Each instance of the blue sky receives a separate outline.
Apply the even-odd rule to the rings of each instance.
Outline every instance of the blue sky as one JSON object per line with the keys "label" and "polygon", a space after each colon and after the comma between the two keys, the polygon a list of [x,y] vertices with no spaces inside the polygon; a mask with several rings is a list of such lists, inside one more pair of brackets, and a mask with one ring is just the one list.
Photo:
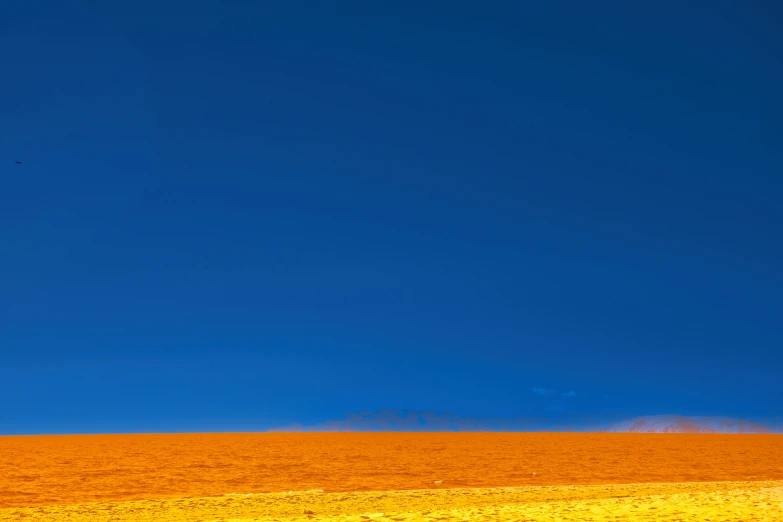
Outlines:
{"label": "blue sky", "polygon": [[253,430],[338,417],[348,411],[412,407],[475,417],[553,413],[640,415],[666,413],[752,417],[781,414],[783,255],[783,100],[781,9],[775,2],[659,2],[645,6],[624,2],[258,2],[155,1],[114,2],[10,0],[0,15],[0,326],[0,433]]}

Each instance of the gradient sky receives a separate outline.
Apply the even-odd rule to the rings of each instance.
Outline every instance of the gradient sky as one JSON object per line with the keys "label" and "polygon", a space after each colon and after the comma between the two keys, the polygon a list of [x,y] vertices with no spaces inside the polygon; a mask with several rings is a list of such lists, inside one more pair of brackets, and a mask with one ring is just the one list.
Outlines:
{"label": "gradient sky", "polygon": [[688,414],[750,417],[780,415],[783,402],[783,67],[783,10],[778,2],[463,2],[46,1],[5,0],[0,12],[0,433],[259,430],[283,424],[339,418],[346,411],[417,408],[478,417],[541,413]]}

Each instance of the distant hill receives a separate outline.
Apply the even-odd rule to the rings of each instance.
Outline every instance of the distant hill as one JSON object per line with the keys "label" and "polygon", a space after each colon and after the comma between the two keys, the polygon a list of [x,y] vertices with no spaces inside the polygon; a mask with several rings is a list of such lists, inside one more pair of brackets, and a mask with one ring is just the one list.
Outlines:
{"label": "distant hill", "polygon": [[411,409],[403,410],[382,409],[374,412],[363,411],[356,413],[347,413],[345,420],[331,420],[311,425],[295,424],[269,429],[268,432],[504,432],[547,431],[659,433],[771,433],[783,431],[775,426],[767,426],[751,421],[726,417],[701,417],[670,415],[644,416],[629,419],[614,423],[599,422],[593,417],[575,417],[561,418],[520,416],[505,418],[479,419],[459,416],[449,413],[439,413]]}
{"label": "distant hill", "polygon": [[357,413],[348,413],[345,420],[333,420],[307,426],[298,424],[269,429],[268,432],[374,432],[385,431],[408,432],[510,432],[533,431],[590,431],[586,422],[573,421],[564,423],[550,417],[520,416],[505,418],[478,419],[458,416],[450,413],[439,413],[411,409],[401,410],[382,409],[375,412],[364,411]]}
{"label": "distant hill", "polygon": [[745,420],[726,417],[710,417],[667,415],[657,415],[632,418],[609,426],[603,431],[612,432],[653,433],[740,433],[751,434],[774,433],[772,429],[761,424]]}

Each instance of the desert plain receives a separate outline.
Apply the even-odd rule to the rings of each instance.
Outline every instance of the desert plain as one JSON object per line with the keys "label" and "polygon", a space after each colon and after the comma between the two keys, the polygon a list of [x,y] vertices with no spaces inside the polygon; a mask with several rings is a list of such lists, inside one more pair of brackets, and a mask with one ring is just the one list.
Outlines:
{"label": "desert plain", "polygon": [[216,434],[25,436],[0,437],[0,521],[163,521],[197,521],[226,522],[318,520],[438,521],[495,520],[509,521],[626,520],[783,521],[783,435],[588,433],[224,433]]}

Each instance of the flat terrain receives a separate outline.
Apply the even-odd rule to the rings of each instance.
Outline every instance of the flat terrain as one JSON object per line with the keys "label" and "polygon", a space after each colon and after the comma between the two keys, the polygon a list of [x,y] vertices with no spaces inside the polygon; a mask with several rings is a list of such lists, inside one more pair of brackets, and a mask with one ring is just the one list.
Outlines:
{"label": "flat terrain", "polygon": [[385,491],[522,486],[783,480],[783,435],[731,435],[560,433],[253,433],[245,434],[194,434],[0,437],[0,508],[133,500],[150,500],[189,497],[216,497],[231,493],[259,493],[319,489],[328,492]]}
{"label": "flat terrain", "polygon": [[440,521],[493,520],[504,521],[695,520],[761,522],[783,521],[783,435],[598,434],[578,433],[262,433],[258,434],[200,434],[0,437],[0,521],[148,522],[357,521]]}
{"label": "flat terrain", "polygon": [[260,494],[154,501],[133,501],[0,509],[0,522],[21,521],[30,522],[235,522],[272,521],[284,522],[307,521],[394,522],[531,521],[717,521],[778,522],[783,519],[783,481],[775,482],[738,482],[571,486],[421,490],[338,493],[303,492]]}

